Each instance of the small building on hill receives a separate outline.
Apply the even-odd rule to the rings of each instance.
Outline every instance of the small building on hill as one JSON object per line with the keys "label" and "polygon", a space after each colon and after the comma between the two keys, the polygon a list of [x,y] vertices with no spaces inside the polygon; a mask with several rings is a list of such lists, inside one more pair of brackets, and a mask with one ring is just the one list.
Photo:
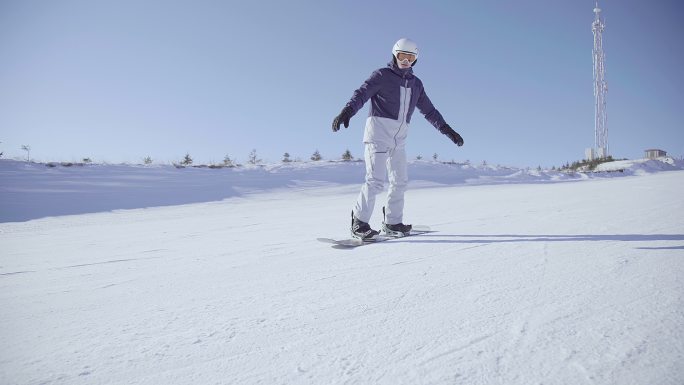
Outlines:
{"label": "small building on hill", "polygon": [[656,159],[661,157],[665,157],[667,155],[666,151],[659,149],[649,149],[645,150],[645,157],[648,159]]}

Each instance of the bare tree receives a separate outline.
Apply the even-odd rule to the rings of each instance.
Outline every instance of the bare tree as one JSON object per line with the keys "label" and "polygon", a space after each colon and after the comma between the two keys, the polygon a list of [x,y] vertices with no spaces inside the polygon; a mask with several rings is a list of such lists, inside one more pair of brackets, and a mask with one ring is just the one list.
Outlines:
{"label": "bare tree", "polygon": [[27,152],[27,162],[30,162],[30,153],[31,149],[30,145],[23,145],[22,144],[21,149]]}
{"label": "bare tree", "polygon": [[253,149],[249,155],[248,162],[250,164],[256,165],[262,161],[261,159],[258,159],[256,149]]}

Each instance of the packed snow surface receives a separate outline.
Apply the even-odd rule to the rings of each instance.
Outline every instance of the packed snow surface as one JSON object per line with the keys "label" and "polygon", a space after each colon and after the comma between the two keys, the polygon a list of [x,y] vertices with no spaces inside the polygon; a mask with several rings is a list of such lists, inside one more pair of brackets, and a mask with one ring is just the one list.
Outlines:
{"label": "packed snow surface", "polygon": [[[316,241],[316,237],[347,237],[350,211],[363,176],[363,163],[324,163],[213,170],[100,165],[67,168],[0,160],[0,384],[681,384],[684,378],[684,174],[680,162],[631,162],[615,167],[623,171],[573,175],[536,170],[413,162],[409,169],[411,183],[406,199],[405,222],[432,226],[432,233],[342,251]],[[380,227],[379,206],[370,225]]]}

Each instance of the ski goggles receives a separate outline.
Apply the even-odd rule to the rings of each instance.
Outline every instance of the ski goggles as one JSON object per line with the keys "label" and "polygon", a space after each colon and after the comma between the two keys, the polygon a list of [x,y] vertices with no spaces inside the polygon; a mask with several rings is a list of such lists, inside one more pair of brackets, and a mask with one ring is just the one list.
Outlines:
{"label": "ski goggles", "polygon": [[398,62],[402,62],[408,64],[408,63],[412,63],[416,60],[417,56],[415,54],[411,53],[401,52],[397,52],[396,57],[396,58]]}

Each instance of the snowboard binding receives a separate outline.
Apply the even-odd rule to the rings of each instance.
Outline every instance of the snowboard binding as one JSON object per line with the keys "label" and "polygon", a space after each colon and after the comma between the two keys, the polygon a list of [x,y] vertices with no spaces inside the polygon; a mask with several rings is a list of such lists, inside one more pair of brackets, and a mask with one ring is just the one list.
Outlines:
{"label": "snowboard binding", "polygon": [[397,238],[398,237],[402,237],[410,235],[412,229],[412,225],[406,225],[402,223],[394,224],[387,224],[386,219],[385,206],[382,210],[383,212],[383,216],[382,231],[388,236]]}

